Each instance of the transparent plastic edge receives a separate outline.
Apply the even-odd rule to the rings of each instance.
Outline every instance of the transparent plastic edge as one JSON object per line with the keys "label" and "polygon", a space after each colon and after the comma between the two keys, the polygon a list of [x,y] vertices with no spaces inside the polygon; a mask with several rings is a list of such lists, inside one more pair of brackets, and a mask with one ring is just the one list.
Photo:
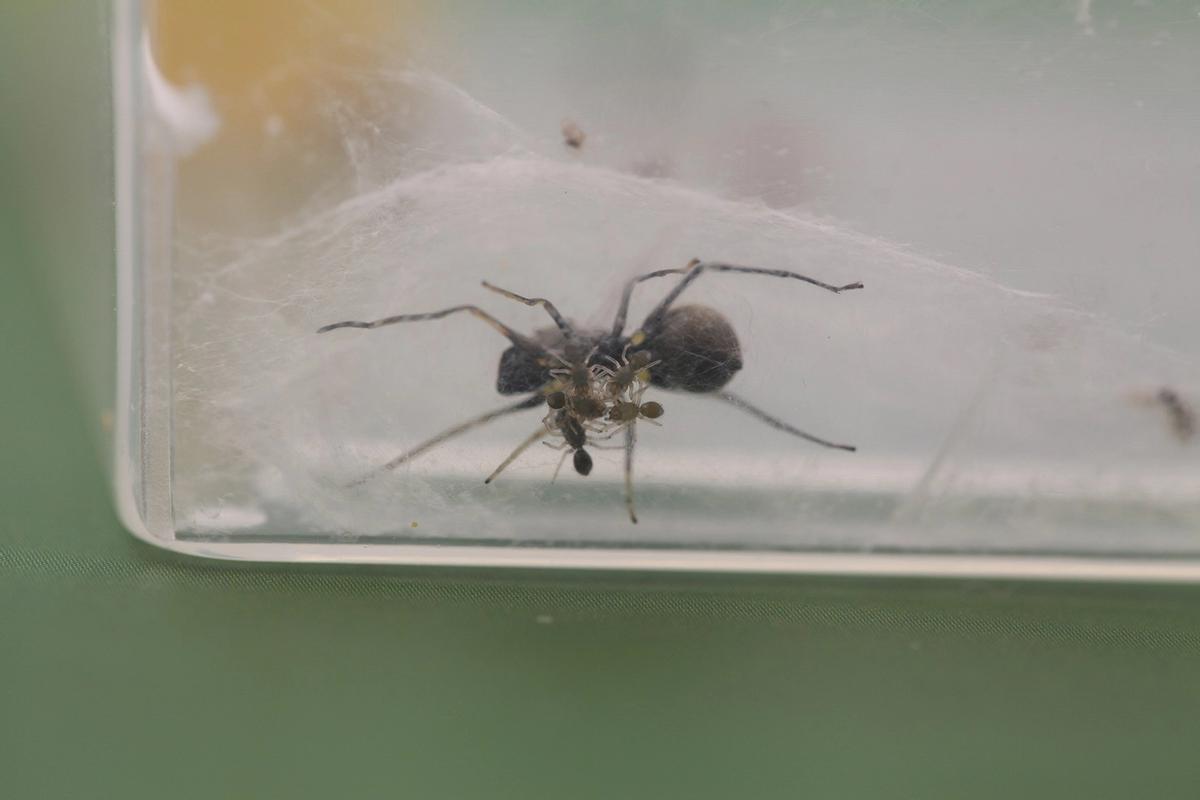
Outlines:
{"label": "transparent plastic edge", "polygon": [[744,553],[661,550],[612,550],[400,544],[388,545],[207,542],[184,541],[154,534],[145,520],[140,444],[144,439],[143,417],[133,406],[137,383],[145,378],[134,358],[138,256],[137,199],[138,120],[136,91],[138,43],[133,39],[141,13],[140,0],[112,0],[111,57],[115,153],[114,162],[117,311],[117,374],[113,456],[113,495],[120,522],[137,538],[166,550],[202,558],[250,562],[374,564],[418,566],[662,571],[944,578],[976,578],[1060,581],[1187,583],[1200,581],[1200,560],[975,555]]}
{"label": "transparent plastic edge", "polygon": [[117,372],[112,456],[113,498],[120,522],[134,535],[150,543],[170,549],[170,543],[152,535],[145,523],[139,500],[139,470],[134,467],[139,454],[134,444],[141,439],[140,416],[135,417],[133,406],[134,382],[140,379],[134,365],[135,283],[137,244],[135,219],[136,199],[137,116],[135,95],[137,46],[133,38],[140,12],[137,0],[111,0],[110,13],[114,157],[116,305],[116,364]]}
{"label": "transparent plastic edge", "polygon": [[497,568],[607,570],[949,578],[1011,579],[1045,581],[1191,583],[1200,580],[1200,561],[1190,560],[1021,556],[977,556],[850,553],[832,554],[696,552],[667,550],[607,551],[552,548],[425,545],[297,544],[165,541],[151,538],[154,543],[180,553],[212,559],[285,563],[324,563]]}

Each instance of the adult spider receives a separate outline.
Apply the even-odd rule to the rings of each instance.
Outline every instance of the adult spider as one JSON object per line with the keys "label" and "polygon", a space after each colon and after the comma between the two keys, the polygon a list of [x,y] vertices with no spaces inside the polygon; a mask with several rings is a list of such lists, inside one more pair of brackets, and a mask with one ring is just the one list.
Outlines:
{"label": "adult spider", "polygon": [[[395,315],[372,321],[343,321],[320,327],[318,334],[341,328],[372,329],[399,323],[435,320],[460,312],[470,313],[490,325],[512,343],[500,356],[496,388],[501,395],[529,395],[516,402],[487,412],[443,431],[362,477],[355,485],[404,464],[453,437],[507,415],[542,405],[549,397],[551,408],[570,409],[561,403],[563,388],[588,396],[612,393],[607,405],[590,409],[587,414],[565,414],[563,409],[526,440],[486,479],[488,483],[525,449],[553,432],[565,434],[566,443],[576,452],[576,470],[583,476],[591,471],[591,460],[583,449],[586,439],[585,421],[613,411],[631,399],[622,395],[636,379],[635,375],[648,371],[650,384],[663,389],[709,395],[746,412],[774,428],[825,447],[855,452],[855,446],[835,443],[799,429],[770,415],[724,388],[743,366],[740,345],[733,327],[717,310],[701,305],[674,306],[676,299],[705,272],[727,272],[796,279],[835,293],[864,288],[861,282],[835,286],[794,272],[692,260],[685,268],[656,270],[633,278],[626,283],[612,327],[607,331],[575,328],[548,299],[525,297],[484,282],[483,287],[529,306],[542,306],[556,325],[526,336],[515,331],[475,305],[461,305],[429,313]],[[640,282],[672,275],[683,277],[650,312],[637,330],[626,337],[624,331],[632,292]],[[624,430],[625,499],[631,522],[638,522],[633,505],[632,468],[636,437],[634,421],[621,406],[613,418]],[[654,403],[649,410],[662,414],[661,406]]]}

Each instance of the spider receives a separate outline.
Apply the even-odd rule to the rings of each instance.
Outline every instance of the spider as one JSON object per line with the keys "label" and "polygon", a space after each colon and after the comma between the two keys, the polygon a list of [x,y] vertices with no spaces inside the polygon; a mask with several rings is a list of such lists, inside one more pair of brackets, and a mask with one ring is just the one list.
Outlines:
{"label": "spider", "polygon": [[[661,404],[639,402],[646,382],[660,389],[711,396],[751,415],[775,429],[822,446],[853,452],[855,446],[832,442],[799,429],[771,415],[724,388],[743,366],[740,344],[732,325],[715,309],[700,305],[675,305],[681,294],[703,274],[725,272],[795,279],[835,293],[864,288],[861,282],[836,286],[790,271],[694,260],[682,268],[661,269],[633,277],[625,284],[615,318],[609,330],[576,328],[548,299],[523,296],[482,281],[483,287],[528,306],[541,306],[555,323],[528,336],[518,333],[475,305],[460,305],[433,312],[396,315],[372,321],[343,321],[320,327],[317,334],[343,328],[373,329],[399,323],[429,321],[464,312],[484,321],[511,342],[499,359],[496,388],[501,395],[525,395],[522,399],[462,422],[404,452],[353,483],[357,485],[382,472],[394,469],[452,438],[508,415],[547,404],[551,411],[543,425],[528,438],[485,480],[489,483],[531,445],[551,434],[559,434],[574,453],[577,473],[587,476],[593,464],[584,449],[588,433],[624,432],[625,499],[630,521],[638,523],[634,509],[632,473],[637,418],[653,419],[662,414]],[[630,335],[624,333],[632,292],[640,282],[675,275],[682,277]]]}

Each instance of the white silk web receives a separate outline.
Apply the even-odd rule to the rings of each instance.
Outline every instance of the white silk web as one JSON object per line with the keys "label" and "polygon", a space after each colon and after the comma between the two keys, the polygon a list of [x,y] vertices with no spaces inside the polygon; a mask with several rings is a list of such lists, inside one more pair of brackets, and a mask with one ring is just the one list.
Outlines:
{"label": "white silk web", "polygon": [[[1138,546],[1167,551],[1195,549],[1199,484],[1194,448],[1172,438],[1162,409],[1146,398],[1165,385],[1195,396],[1196,363],[1064,298],[1011,289],[971,269],[930,257],[795,206],[785,207],[686,180],[687,142],[673,158],[686,177],[668,178],[645,164],[661,162],[661,147],[621,160],[604,151],[605,128],[593,129],[580,152],[563,146],[557,129],[530,131],[431,70],[405,69],[342,77],[363,84],[368,101],[354,108],[331,95],[328,108],[340,131],[342,178],[274,235],[239,240],[185,234],[177,252],[173,292],[174,504],[180,528],[195,535],[379,536],[754,547],[1127,551],[1129,526],[1157,514]],[[597,452],[593,475],[548,481],[560,454],[533,447],[491,487],[482,480],[546,413],[540,408],[481,427],[352,490],[347,483],[442,430],[509,401],[494,391],[498,357],[508,342],[468,315],[378,329],[314,333],[321,325],[476,303],[524,334],[550,323],[544,313],[483,290],[483,279],[527,296],[545,296],[583,326],[607,327],[624,281],[644,271],[685,265],[692,257],[802,272],[833,284],[862,280],[865,290],[835,295],[804,284],[758,276],[705,274],[679,301],[717,307],[740,333],[746,365],[729,388],[797,427],[860,447],[856,454],[825,450],[770,429],[741,411],[702,397],[649,391],[666,408],[662,429],[640,428],[636,470],[643,524],[631,532],[620,505],[621,454]],[[667,277],[638,286],[630,319],[634,325],[676,280]]]}

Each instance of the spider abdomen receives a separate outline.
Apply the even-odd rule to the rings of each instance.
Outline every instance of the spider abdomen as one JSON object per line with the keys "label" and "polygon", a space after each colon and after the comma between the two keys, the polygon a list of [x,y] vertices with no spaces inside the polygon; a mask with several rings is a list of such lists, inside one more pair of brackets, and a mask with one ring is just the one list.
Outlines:
{"label": "spider abdomen", "polygon": [[498,367],[496,389],[501,395],[525,394],[537,391],[549,381],[548,369],[537,355],[514,346],[508,348],[502,353]]}
{"label": "spider abdomen", "polygon": [[725,386],[743,366],[739,343],[733,327],[718,311],[705,306],[691,305],[674,308],[667,312],[655,330],[650,331],[646,346],[660,363],[651,370],[651,382],[660,388],[698,393],[714,392]]}

